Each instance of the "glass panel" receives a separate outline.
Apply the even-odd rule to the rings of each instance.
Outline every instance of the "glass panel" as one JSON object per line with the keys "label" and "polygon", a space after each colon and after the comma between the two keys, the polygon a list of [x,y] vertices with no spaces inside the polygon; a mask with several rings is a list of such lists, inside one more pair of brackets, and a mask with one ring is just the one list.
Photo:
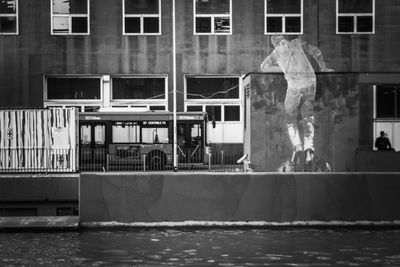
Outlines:
{"label": "glass panel", "polygon": [[226,106],[224,107],[225,111],[225,121],[240,121],[240,106]]}
{"label": "glass panel", "polygon": [[230,10],[230,1],[228,0],[196,0],[196,14],[229,14]]}
{"label": "glass panel", "polygon": [[159,33],[159,18],[157,17],[145,17],[143,18],[144,26],[144,33]]}
{"label": "glass panel", "polygon": [[217,33],[229,33],[230,31],[230,18],[226,17],[215,17],[214,20],[214,32]]}
{"label": "glass panel", "polygon": [[267,0],[267,14],[300,14],[301,12],[301,0]]}
{"label": "glass panel", "polygon": [[377,118],[391,118],[395,116],[395,88],[391,87],[385,87],[381,86],[383,87],[378,87],[376,91],[376,97],[377,115],[376,113]]}
{"label": "glass panel", "polygon": [[53,32],[56,33],[69,33],[69,18],[67,17],[53,17]]}
{"label": "glass panel", "polygon": [[169,142],[168,135],[168,128],[142,128],[142,142],[145,143],[167,143]]}
{"label": "glass panel", "polygon": [[140,141],[140,129],[139,124],[138,126],[136,122],[117,122],[119,123],[115,123],[112,127],[112,142],[115,143],[139,143]]}
{"label": "glass panel", "polygon": [[187,106],[187,111],[200,111],[201,113],[202,109],[202,106]]}
{"label": "glass panel", "polygon": [[81,145],[90,145],[91,141],[91,125],[81,125],[80,130],[80,141]]}
{"label": "glass panel", "polygon": [[124,0],[125,2],[125,14],[159,14],[159,11],[158,0]]}
{"label": "glass panel", "polygon": [[373,30],[373,20],[372,16],[358,16],[357,19],[357,32],[372,32]]}
{"label": "glass panel", "polygon": [[343,16],[339,16],[338,19],[338,31],[341,32],[354,32],[354,17]]}
{"label": "glass panel", "polygon": [[301,32],[301,18],[299,17],[287,17],[285,18],[286,26],[286,32],[291,33],[297,33]]}
{"label": "glass panel", "polygon": [[206,111],[208,115],[208,121],[221,121],[221,106],[206,106]]}
{"label": "glass panel", "polygon": [[201,124],[195,123],[197,124],[191,124],[191,146],[193,146],[195,147],[199,145],[201,146],[202,144],[202,129]]}
{"label": "glass panel", "polygon": [[53,13],[56,14],[87,14],[87,0],[52,0],[53,2]]}
{"label": "glass panel", "polygon": [[17,32],[16,21],[16,17],[0,17],[0,33],[15,33]]}
{"label": "glass panel", "polygon": [[125,33],[139,33],[141,32],[140,25],[140,18],[138,17],[128,17],[130,18],[125,18]]}
{"label": "glass panel", "polygon": [[47,78],[47,95],[48,99],[100,99],[100,78]]}
{"label": "glass panel", "polygon": [[196,33],[211,33],[211,17],[197,17],[196,20]]}
{"label": "glass panel", "polygon": [[267,17],[267,32],[270,33],[279,33],[283,32],[282,25],[282,17]]}
{"label": "glass panel", "polygon": [[0,0],[0,14],[16,14],[16,0]]}
{"label": "glass panel", "polygon": [[95,145],[104,145],[105,141],[105,125],[95,125],[94,130],[94,137]]}
{"label": "glass panel", "polygon": [[239,78],[187,78],[187,98],[190,99],[235,99],[239,98]]}
{"label": "glass panel", "polygon": [[85,112],[96,112],[101,108],[98,106],[85,106],[84,108]]}
{"label": "glass panel", "polygon": [[339,13],[372,13],[373,11],[373,5],[372,0],[339,0]]}
{"label": "glass panel", "polygon": [[396,91],[396,117],[399,118],[400,118],[400,88],[397,88]]}
{"label": "glass panel", "polygon": [[88,33],[87,21],[87,17],[72,17],[72,33]]}
{"label": "glass panel", "polygon": [[112,78],[113,95],[113,99],[165,99],[165,78]]}
{"label": "glass panel", "polygon": [[154,111],[158,110],[159,111],[165,111],[165,106],[150,106],[149,110],[150,108],[151,111],[155,110]]}

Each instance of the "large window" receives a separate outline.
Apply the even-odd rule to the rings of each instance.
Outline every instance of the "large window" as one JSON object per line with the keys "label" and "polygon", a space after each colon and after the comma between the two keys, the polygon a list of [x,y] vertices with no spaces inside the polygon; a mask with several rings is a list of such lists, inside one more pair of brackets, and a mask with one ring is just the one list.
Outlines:
{"label": "large window", "polygon": [[189,99],[239,99],[239,79],[236,77],[215,77],[199,76],[194,77],[187,77],[186,82],[186,98]]}
{"label": "large window", "polygon": [[194,33],[197,34],[209,35],[210,34],[231,34],[232,30],[231,21],[232,21],[231,14],[232,14],[231,9],[231,0],[194,0]]}
{"label": "large window", "polygon": [[72,100],[77,101],[92,100],[101,100],[101,78],[89,77],[48,77],[46,81],[47,81],[46,93],[47,93],[45,97],[47,101],[62,100]]}
{"label": "large window", "polygon": [[123,34],[128,35],[156,35],[161,34],[161,0],[123,0]]}
{"label": "large window", "polygon": [[265,0],[265,34],[302,34],[303,16],[303,0]]}
{"label": "large window", "polygon": [[135,100],[142,99],[140,100],[162,99],[166,99],[166,85],[164,77],[112,77],[112,100],[118,100],[131,99]]}
{"label": "large window", "polygon": [[386,86],[378,86],[376,90],[376,118],[391,118],[391,119],[395,118],[400,119],[400,86],[390,86],[384,85]]}
{"label": "large window", "polygon": [[18,34],[18,0],[0,0],[0,35],[13,34]]}
{"label": "large window", "polygon": [[383,130],[388,137],[390,141],[392,146],[396,151],[400,151],[400,85],[380,85],[375,87],[374,92],[374,140],[380,136],[380,132]]}
{"label": "large window", "polygon": [[339,34],[369,34],[374,33],[375,29],[375,14],[375,0],[336,0],[336,11],[337,15],[336,28],[336,32]]}
{"label": "large window", "polygon": [[139,122],[115,122],[112,127],[112,142],[115,143],[140,143],[140,127],[138,123]]}
{"label": "large window", "polygon": [[185,106],[185,111],[202,111],[207,113],[208,121],[207,135],[210,141],[214,143],[243,143],[242,108],[240,93],[240,77],[226,76],[186,75]]}
{"label": "large window", "polygon": [[51,0],[51,33],[53,34],[66,35],[70,34],[75,35],[84,35],[89,34],[89,0]]}

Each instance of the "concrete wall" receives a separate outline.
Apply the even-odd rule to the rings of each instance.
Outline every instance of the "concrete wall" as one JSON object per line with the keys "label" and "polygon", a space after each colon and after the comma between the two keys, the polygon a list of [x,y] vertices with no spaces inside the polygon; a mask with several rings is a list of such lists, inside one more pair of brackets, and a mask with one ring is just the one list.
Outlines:
{"label": "concrete wall", "polygon": [[[66,174],[32,175],[33,174],[7,175],[4,174],[0,176],[0,209],[13,209],[36,208],[37,212],[36,216],[55,216],[57,208],[73,208],[78,206],[79,196],[79,174]],[[22,213],[20,216],[24,216]]]}
{"label": "concrete wall", "polygon": [[159,173],[127,174],[87,174],[81,174],[80,191],[80,216],[82,223],[115,221],[120,222],[180,222],[189,220],[202,221],[255,221],[278,222],[311,221],[309,220],[328,221],[336,220],[345,221],[367,220],[372,221],[391,221],[400,219],[400,173],[340,173],[318,174],[287,174],[271,173],[227,174],[174,173],[166,174]]}
{"label": "concrete wall", "polygon": [[[122,1],[97,0],[90,3],[90,36],[50,36],[50,1],[25,0],[19,2],[19,35],[0,35],[0,107],[26,106],[34,107],[43,106],[43,74],[167,74],[171,77],[172,51],[171,45],[172,15],[171,0],[162,0],[162,34],[158,36],[122,36]],[[259,69],[259,65],[263,58],[271,52],[270,36],[264,34],[264,0],[232,0],[232,36],[193,35],[193,0],[177,0],[177,75],[178,90],[183,92],[183,74],[245,74]],[[396,0],[376,0],[376,27],[375,34],[367,35],[336,35],[335,30],[335,0],[304,0],[304,33],[300,38],[320,48],[329,66],[338,71],[359,71],[384,72],[397,71],[400,67],[399,39],[400,23],[400,3]],[[178,109],[183,110],[183,95],[178,93]],[[169,81],[169,90],[172,90],[172,77]]]}

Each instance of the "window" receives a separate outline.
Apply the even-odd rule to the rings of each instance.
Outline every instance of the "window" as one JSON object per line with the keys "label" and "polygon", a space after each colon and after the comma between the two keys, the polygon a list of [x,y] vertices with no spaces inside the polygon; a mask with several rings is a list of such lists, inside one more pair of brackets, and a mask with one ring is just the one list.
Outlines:
{"label": "window", "polygon": [[96,77],[92,78],[86,77],[47,77],[47,89],[46,100],[73,100],[77,101],[82,100],[101,100],[101,79]]}
{"label": "window", "polygon": [[156,35],[161,34],[161,0],[123,0],[123,35]]}
{"label": "window", "polygon": [[18,0],[0,0],[0,35],[14,34],[18,34]]}
{"label": "window", "polygon": [[112,77],[112,100],[124,100],[128,99],[137,100],[151,100],[166,99],[166,77]]}
{"label": "window", "polygon": [[82,35],[89,34],[89,0],[51,0],[51,34],[66,35],[70,34],[73,35]]}
{"label": "window", "polygon": [[196,77],[187,77],[186,82],[186,98],[189,99],[239,99],[239,79],[236,77],[202,77],[198,76]]}
{"label": "window", "polygon": [[375,29],[374,22],[375,4],[375,0],[336,0],[336,9],[337,15],[336,32],[339,34],[369,34],[374,33]]}
{"label": "window", "polygon": [[303,14],[303,0],[265,0],[265,34],[302,34]]}
{"label": "window", "polygon": [[169,143],[168,132],[168,122],[164,121],[144,121],[142,125],[141,131],[142,137],[142,143]]}
{"label": "window", "polygon": [[194,33],[197,34],[209,35],[210,34],[232,34],[231,20],[232,22],[231,13],[231,0],[194,0]]}
{"label": "window", "polygon": [[400,119],[400,86],[390,86],[384,85],[386,86],[378,86],[376,92],[376,118],[395,118]]}
{"label": "window", "polygon": [[113,124],[112,129],[112,142],[115,143],[139,143],[140,141],[140,127],[137,122],[117,122]]}

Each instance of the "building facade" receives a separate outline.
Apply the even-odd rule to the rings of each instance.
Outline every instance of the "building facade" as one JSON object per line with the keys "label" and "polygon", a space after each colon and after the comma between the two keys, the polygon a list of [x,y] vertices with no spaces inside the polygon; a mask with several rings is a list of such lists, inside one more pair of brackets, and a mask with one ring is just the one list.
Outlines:
{"label": "building facade", "polygon": [[[273,49],[269,38],[275,34],[283,34],[291,38],[299,38],[317,47],[322,51],[326,64],[337,72],[354,72],[371,73],[369,77],[374,85],[367,103],[375,128],[382,126],[393,139],[400,130],[400,72],[400,3],[396,0],[197,0],[175,0],[175,11],[172,0],[40,0],[0,0],[0,108],[74,106],[83,111],[95,111],[103,107],[127,107],[139,110],[173,110],[173,90],[176,89],[177,111],[205,110],[216,124],[208,137],[215,143],[242,143],[244,109],[242,93],[242,77],[250,72],[257,72],[262,61]],[[370,128],[371,134],[367,138],[372,139],[375,133]],[[175,16],[175,29],[172,23]]]}

